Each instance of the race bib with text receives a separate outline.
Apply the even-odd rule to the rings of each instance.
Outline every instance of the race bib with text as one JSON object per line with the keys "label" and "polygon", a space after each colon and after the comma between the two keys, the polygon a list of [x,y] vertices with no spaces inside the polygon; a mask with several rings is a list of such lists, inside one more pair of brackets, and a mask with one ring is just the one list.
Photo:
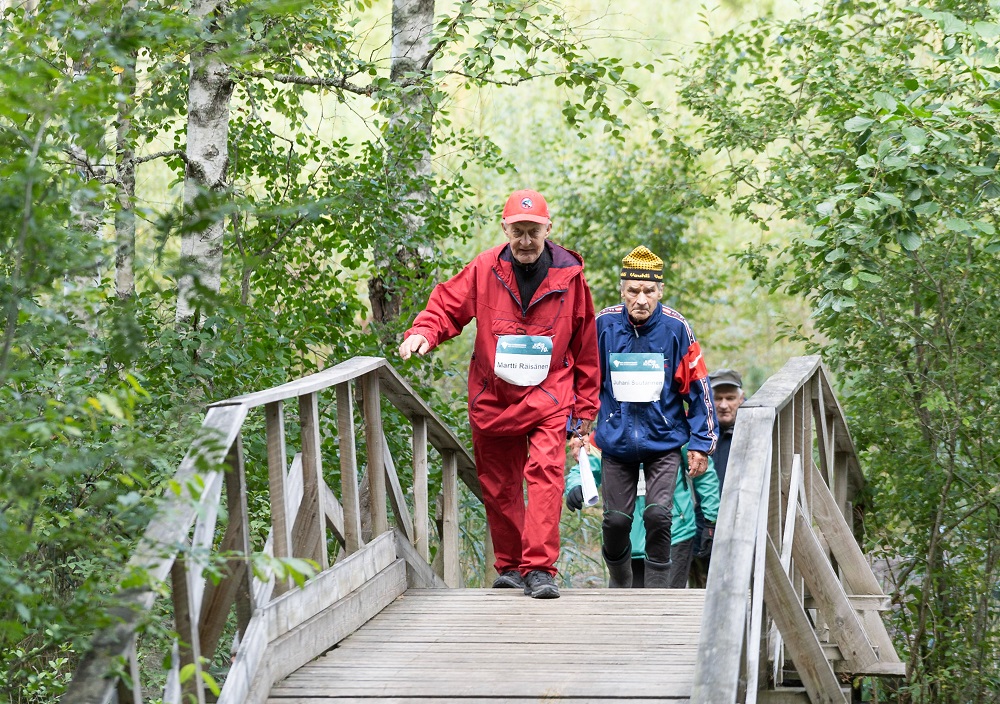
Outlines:
{"label": "race bib with text", "polygon": [[543,336],[517,335],[502,335],[497,342],[494,371],[497,377],[517,386],[532,386],[540,384],[547,376],[551,361],[553,345],[551,338]]}
{"label": "race bib with text", "polygon": [[609,359],[609,368],[614,398],[620,402],[651,402],[660,398],[665,381],[664,356],[660,353],[611,353]]}

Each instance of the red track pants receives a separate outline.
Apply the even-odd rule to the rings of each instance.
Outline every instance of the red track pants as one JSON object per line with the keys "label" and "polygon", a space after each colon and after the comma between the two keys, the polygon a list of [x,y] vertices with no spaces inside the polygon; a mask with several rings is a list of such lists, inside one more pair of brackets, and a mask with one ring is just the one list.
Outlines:
{"label": "red track pants", "polygon": [[[486,516],[496,555],[495,569],[500,573],[517,570],[524,574],[536,569],[556,575],[555,563],[559,554],[559,527],[564,487],[566,420],[565,416],[556,416],[543,421],[522,435],[502,436],[484,434],[473,428],[473,444],[478,476],[482,487]],[[525,482],[527,486],[527,504],[524,495]]]}

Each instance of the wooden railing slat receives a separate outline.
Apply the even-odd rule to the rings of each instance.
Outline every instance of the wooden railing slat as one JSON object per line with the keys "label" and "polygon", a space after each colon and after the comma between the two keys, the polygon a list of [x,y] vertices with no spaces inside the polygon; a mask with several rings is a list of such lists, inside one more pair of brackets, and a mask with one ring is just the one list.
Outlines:
{"label": "wooden railing slat", "polygon": [[134,639],[128,650],[126,658],[129,682],[122,680],[118,683],[117,692],[118,704],[143,704],[143,699],[140,678],[140,672],[135,639]]}
{"label": "wooden railing slat", "polygon": [[218,642],[227,622],[230,606],[236,603],[237,625],[237,635],[242,634],[246,628],[254,608],[253,594],[251,588],[252,573],[250,559],[249,525],[242,440],[238,435],[227,459],[229,469],[225,475],[228,522],[220,547],[222,554],[236,553],[227,558],[223,570],[224,576],[216,583],[209,583],[201,609],[199,633],[202,655],[210,661],[214,658]]}
{"label": "wooden railing slat", "polygon": [[181,689],[184,697],[189,700],[193,697],[196,704],[205,704],[204,688],[201,674],[202,670],[198,620],[199,611],[194,600],[192,572],[188,567],[189,560],[180,556],[172,565],[171,576],[175,626],[179,639],[179,666],[181,670],[190,665],[194,665],[194,674],[181,682]]}
{"label": "wooden railing slat", "polygon": [[321,487],[324,495],[324,507],[326,523],[327,527],[333,532],[335,537],[342,545],[346,545],[344,517],[344,509],[329,486],[325,481]]}
{"label": "wooden railing slat", "polygon": [[[271,518],[273,541],[273,556],[282,558],[291,556],[291,529],[287,509],[286,486],[287,477],[286,468],[286,443],[283,405],[283,401],[279,400],[266,404],[265,409],[268,479],[271,510]],[[275,591],[280,594],[290,588],[292,581],[285,579],[275,585]]]}
{"label": "wooden railing slat", "polygon": [[459,477],[481,502],[482,492],[476,472],[474,460],[465,445],[433,410],[418,396],[406,380],[402,378],[395,369],[388,365],[378,370],[382,393],[393,405],[412,421],[418,417],[425,419],[427,427],[427,436],[433,446],[440,452],[451,450],[456,452],[457,465]]}
{"label": "wooden railing slat", "polygon": [[295,545],[293,549],[295,556],[313,559],[324,569],[329,566],[325,533],[325,514],[323,508],[323,496],[319,488],[323,483],[321,452],[320,448],[321,440],[317,393],[313,392],[299,397],[299,404],[303,475],[303,502],[295,523]]}
{"label": "wooden railing slat", "polygon": [[396,519],[397,526],[401,528],[408,541],[414,541],[414,529],[405,498],[387,440],[383,432],[382,436],[386,479],[389,499]]}
{"label": "wooden railing slat", "polygon": [[728,472],[718,516],[712,563],[726,565],[726,570],[711,569],[708,576],[707,590],[712,599],[706,599],[701,632],[713,635],[709,638],[704,638],[699,645],[695,668],[692,702],[736,701],[740,668],[740,660],[745,634],[736,632],[732,625],[745,623],[756,536],[747,526],[756,526],[759,519],[761,488],[771,468],[771,437],[776,414],[772,408],[741,408],[733,439],[730,457],[739,460],[732,463]]}
{"label": "wooden railing slat", "polygon": [[814,494],[813,519],[825,537],[842,572],[849,592],[857,594],[880,594],[882,589],[867,562],[850,529],[835,502],[831,491],[817,478],[816,483],[823,486]]}
{"label": "wooden railing slat", "polygon": [[386,474],[383,429],[381,414],[379,379],[376,373],[370,373],[362,377],[363,393],[362,403],[365,426],[367,457],[367,476],[369,481],[370,495],[369,509],[372,521],[373,535],[377,536],[389,530],[386,506]]}
{"label": "wooden railing slat", "polygon": [[459,529],[457,521],[458,513],[458,490],[457,453],[446,449],[443,454],[442,481],[442,491],[444,503],[444,514],[442,544],[441,549],[443,554],[444,580],[450,587],[457,588],[462,586],[461,564],[459,560],[460,542]]}
{"label": "wooden railing slat", "polygon": [[827,406],[833,426],[832,435],[835,435],[835,447],[839,450],[846,452],[850,458],[848,469],[848,499],[852,500],[864,484],[864,478],[858,463],[856,449],[851,435],[846,423],[846,417],[836,395],[833,391],[831,383],[825,372],[821,367],[820,379],[823,386],[824,402]]}
{"label": "wooden railing slat", "polygon": [[412,420],[412,448],[413,470],[414,512],[414,521],[413,544],[420,556],[425,562],[429,562],[429,534],[428,523],[429,519],[427,429],[427,422],[426,417],[417,415]]}
{"label": "wooden railing slat", "polygon": [[755,704],[761,668],[766,666],[761,657],[764,645],[761,641],[763,614],[762,604],[764,595],[765,563],[766,552],[763,548],[763,543],[767,538],[767,527],[769,514],[768,507],[772,493],[766,483],[761,490],[756,545],[754,555],[750,616],[746,648],[747,690],[746,704]]}
{"label": "wooden railing slat", "polygon": [[878,658],[868,640],[862,625],[831,565],[819,544],[805,515],[798,508],[796,518],[796,539],[793,543],[793,553],[798,569],[805,579],[811,595],[819,603],[834,636],[845,658],[863,669],[877,662]]}
{"label": "wooden railing slat", "polygon": [[[204,489],[204,494],[202,498],[202,513],[196,520],[191,542],[192,551],[199,553],[207,553],[212,552],[222,489],[225,478],[224,473],[215,473]],[[205,588],[205,583],[202,565],[199,563],[190,568],[191,604],[195,614],[200,614]]]}
{"label": "wooden railing slat", "polygon": [[355,357],[328,369],[270,389],[243,395],[212,404],[209,408],[223,407],[237,403],[249,409],[277,401],[288,400],[308,395],[356,378],[385,366],[387,362],[383,357]]}
{"label": "wooden railing slat", "polygon": [[741,405],[741,411],[748,408],[767,407],[779,412],[793,400],[795,394],[821,366],[821,358],[817,356],[805,356],[791,359],[776,373],[767,379],[763,385],[749,398]]}
{"label": "wooden railing slat", "polygon": [[[779,555],[769,538],[764,546],[767,551],[765,590],[765,602],[781,633],[786,634],[784,642],[813,704],[848,704],[840,690],[840,682],[827,659],[809,620],[799,603],[794,587],[782,568]],[[716,701],[733,701],[728,699]]]}
{"label": "wooden railing slat", "polygon": [[343,499],[345,547],[348,554],[356,552],[363,544],[362,537],[361,516],[355,441],[354,406],[351,382],[345,382],[338,385],[336,391],[338,419],[338,437],[340,456],[341,480],[341,494]]}

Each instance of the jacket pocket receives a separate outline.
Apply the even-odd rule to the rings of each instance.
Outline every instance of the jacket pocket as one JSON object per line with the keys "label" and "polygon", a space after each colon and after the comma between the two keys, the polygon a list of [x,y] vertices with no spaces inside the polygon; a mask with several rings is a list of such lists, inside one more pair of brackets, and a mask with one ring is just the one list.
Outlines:
{"label": "jacket pocket", "polygon": [[558,404],[558,400],[555,396],[542,386],[538,385],[536,388],[544,393],[551,400],[553,404]]}
{"label": "jacket pocket", "polygon": [[477,402],[486,390],[488,385],[488,382],[484,377],[481,387],[472,399],[470,403],[470,408],[474,408]]}

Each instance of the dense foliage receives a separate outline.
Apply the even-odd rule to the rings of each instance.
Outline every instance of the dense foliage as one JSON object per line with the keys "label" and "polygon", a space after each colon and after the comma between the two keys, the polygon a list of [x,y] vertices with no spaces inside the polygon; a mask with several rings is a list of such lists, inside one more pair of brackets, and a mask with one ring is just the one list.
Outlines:
{"label": "dense foliage", "polygon": [[997,232],[1000,191],[1000,66],[997,53],[1000,20],[995,5],[973,2],[909,3],[837,0],[793,21],[762,19],[702,44],[682,92],[683,102],[704,120],[704,145],[729,157],[725,186],[736,213],[766,228],[782,219],[796,223],[797,236],[785,247],[764,244],[747,249],[743,260],[760,282],[810,300],[817,334],[811,343],[839,374],[850,395],[844,403],[869,476],[867,538],[898,601],[892,617],[898,645],[908,666],[909,679],[881,696],[903,702],[997,702],[1000,690],[1000,447],[993,429],[1000,418],[1000,292],[1000,237]]}

